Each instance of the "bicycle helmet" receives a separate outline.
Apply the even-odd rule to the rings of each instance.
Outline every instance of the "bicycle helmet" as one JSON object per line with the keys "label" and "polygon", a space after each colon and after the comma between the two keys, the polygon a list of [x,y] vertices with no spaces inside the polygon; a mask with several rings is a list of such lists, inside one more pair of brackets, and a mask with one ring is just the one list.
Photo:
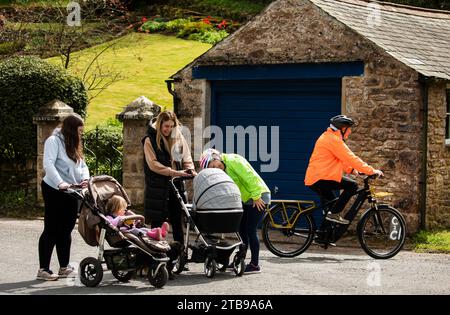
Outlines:
{"label": "bicycle helmet", "polygon": [[339,115],[332,117],[330,120],[330,124],[334,126],[338,129],[351,127],[356,124],[355,123],[352,119],[344,115]]}
{"label": "bicycle helmet", "polygon": [[220,160],[220,152],[214,149],[210,148],[203,152],[200,158],[199,162],[201,169],[204,169],[208,167],[209,163],[213,160]]}

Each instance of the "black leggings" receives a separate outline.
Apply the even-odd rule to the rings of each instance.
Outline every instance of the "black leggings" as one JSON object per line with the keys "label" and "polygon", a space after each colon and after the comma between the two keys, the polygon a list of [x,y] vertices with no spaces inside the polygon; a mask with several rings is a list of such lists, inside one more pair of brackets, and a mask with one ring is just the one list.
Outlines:
{"label": "black leggings", "polygon": [[70,259],[71,237],[71,233],[74,227],[77,218],[78,202],[73,196],[55,189],[51,187],[42,181],[41,186],[45,207],[44,226],[44,230],[39,239],[39,254],[40,268],[49,269],[52,253],[55,245],[60,267],[67,267]]}
{"label": "black leggings", "polygon": [[331,213],[340,213],[345,207],[348,202],[357,190],[358,188],[357,182],[347,177],[343,177],[341,182],[332,181],[326,180],[321,180],[308,187],[317,193],[322,199],[322,204],[326,202],[330,201],[336,198],[334,191],[339,190],[344,190],[340,195],[338,200],[330,210]]}
{"label": "black leggings", "polygon": [[[178,242],[184,245],[184,233],[183,226],[184,212],[180,203],[177,198],[173,189],[169,188],[168,215],[169,215],[168,220],[172,227],[173,239]],[[152,221],[151,226],[153,228],[162,226],[163,221]],[[186,201],[184,195],[180,193],[184,201]]]}

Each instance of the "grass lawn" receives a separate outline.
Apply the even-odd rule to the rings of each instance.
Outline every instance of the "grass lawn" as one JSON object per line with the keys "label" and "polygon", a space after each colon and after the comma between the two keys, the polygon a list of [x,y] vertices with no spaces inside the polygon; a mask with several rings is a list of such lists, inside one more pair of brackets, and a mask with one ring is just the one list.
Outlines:
{"label": "grass lawn", "polygon": [[[30,31],[44,30],[45,31],[59,31],[63,26],[67,29],[70,29],[70,27],[66,25],[63,25],[59,23],[34,23],[28,22],[20,23],[16,22],[10,23],[12,22],[7,22],[5,26],[7,28],[15,30],[19,30],[20,29]],[[92,30],[98,28],[102,26],[102,24],[97,22],[93,22],[91,23],[87,23],[79,27],[73,29],[80,32],[83,31]]]}
{"label": "grass lawn", "polygon": [[[114,118],[126,105],[142,95],[168,109],[172,109],[173,99],[167,90],[165,80],[210,48],[211,45],[193,41],[184,40],[169,36],[154,34],[131,33],[117,40],[117,44],[101,55],[99,61],[102,65],[102,69],[119,73],[126,78],[111,85],[101,94],[92,100],[88,107],[88,116],[86,122],[86,130],[94,129],[97,124],[105,122],[110,118]],[[74,62],[69,71],[78,76],[82,76],[87,65],[93,58],[97,52],[101,51],[109,43],[105,43],[73,54]],[[60,64],[60,57],[49,58],[49,62]]]}
{"label": "grass lawn", "polygon": [[444,231],[420,231],[414,238],[414,247],[416,251],[421,252],[425,252],[450,253],[450,231]]}

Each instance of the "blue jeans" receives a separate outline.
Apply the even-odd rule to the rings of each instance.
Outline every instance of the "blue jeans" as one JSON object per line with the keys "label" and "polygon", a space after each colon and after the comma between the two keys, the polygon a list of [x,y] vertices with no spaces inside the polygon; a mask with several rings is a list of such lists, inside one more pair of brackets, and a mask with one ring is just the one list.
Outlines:
{"label": "blue jeans", "polygon": [[[240,225],[240,229],[239,234],[242,239],[245,245],[247,250],[250,246],[251,258],[250,263],[254,265],[254,266],[258,266],[259,262],[259,253],[260,247],[258,235],[257,230],[258,225],[260,224],[264,216],[265,211],[260,211],[255,207],[253,207],[253,200],[251,199],[243,204],[243,217]],[[270,204],[271,196],[269,192],[262,194],[261,198],[266,204]]]}

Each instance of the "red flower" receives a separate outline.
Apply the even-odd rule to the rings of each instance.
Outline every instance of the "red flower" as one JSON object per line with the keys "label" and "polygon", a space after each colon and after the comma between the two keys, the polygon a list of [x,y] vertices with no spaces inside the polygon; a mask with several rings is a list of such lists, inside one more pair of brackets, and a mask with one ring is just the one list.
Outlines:
{"label": "red flower", "polygon": [[226,28],[227,24],[226,20],[223,20],[222,22],[217,25],[217,26],[219,29]]}
{"label": "red flower", "polygon": [[144,23],[148,21],[149,20],[145,17],[143,17],[141,21]]}
{"label": "red flower", "polygon": [[209,17],[202,19],[203,23],[207,24],[211,24],[210,17],[211,19],[211,16],[207,16]]}

